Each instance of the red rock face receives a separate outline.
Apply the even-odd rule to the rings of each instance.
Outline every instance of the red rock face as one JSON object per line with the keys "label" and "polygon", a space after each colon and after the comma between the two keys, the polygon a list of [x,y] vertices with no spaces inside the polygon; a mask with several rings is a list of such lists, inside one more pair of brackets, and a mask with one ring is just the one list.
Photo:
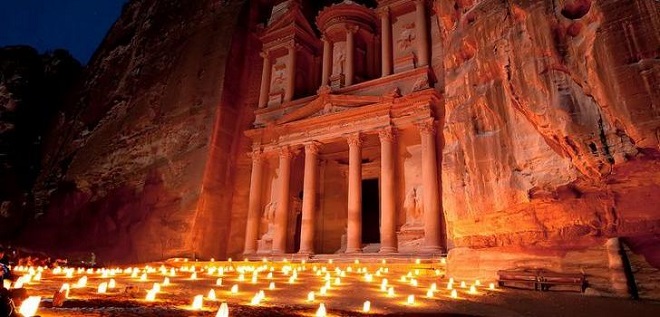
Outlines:
{"label": "red rock face", "polygon": [[[656,107],[660,102],[657,60],[660,46],[658,3],[651,0],[601,2],[570,0],[566,1],[536,1],[515,5],[494,1],[456,2],[456,6],[436,1],[439,22],[443,29],[446,105],[442,170],[443,208],[445,212],[450,245],[480,249],[497,247],[520,255],[520,260],[536,252],[546,253],[575,251],[602,245],[607,237],[658,234],[660,215],[655,207],[660,203],[659,189],[658,134],[660,119]],[[499,262],[485,255],[481,270],[488,271],[525,265],[513,261]],[[454,269],[458,273],[469,257],[454,252]],[[566,270],[570,264],[565,263],[555,269]],[[579,257],[571,263],[589,260]],[[603,266],[607,269],[607,258],[602,258]]]}
{"label": "red rock face", "polygon": [[[652,0],[606,1],[568,0],[511,2],[479,0],[433,1],[431,30],[432,62],[437,89],[444,92],[444,114],[439,135],[442,201],[446,224],[450,274],[456,277],[492,278],[497,270],[519,267],[546,267],[557,271],[586,272],[595,290],[626,294],[618,240],[620,236],[633,264],[642,267],[638,280],[653,281],[659,245],[646,243],[660,236],[660,147],[659,4]],[[260,44],[255,31],[269,9],[267,4],[211,1],[179,2],[150,0],[131,2],[110,32],[89,67],[85,87],[49,141],[45,168],[36,191],[37,203],[47,213],[25,236],[25,240],[51,248],[98,251],[100,260],[119,262],[155,260],[177,255],[215,257],[233,256],[242,253],[250,178],[249,141],[243,134],[254,120],[261,74]],[[640,288],[640,295],[657,297],[657,290]]]}

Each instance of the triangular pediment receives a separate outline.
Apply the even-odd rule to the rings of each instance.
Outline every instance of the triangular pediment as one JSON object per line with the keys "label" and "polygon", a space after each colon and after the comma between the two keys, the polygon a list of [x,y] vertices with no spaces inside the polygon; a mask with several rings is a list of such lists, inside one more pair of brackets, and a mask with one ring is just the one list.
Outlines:
{"label": "triangular pediment", "polygon": [[302,120],[309,118],[318,117],[348,110],[372,104],[383,102],[385,98],[381,96],[371,96],[349,95],[344,94],[336,95],[326,93],[322,93],[317,98],[303,106],[281,117],[273,122],[276,124],[282,124]]}

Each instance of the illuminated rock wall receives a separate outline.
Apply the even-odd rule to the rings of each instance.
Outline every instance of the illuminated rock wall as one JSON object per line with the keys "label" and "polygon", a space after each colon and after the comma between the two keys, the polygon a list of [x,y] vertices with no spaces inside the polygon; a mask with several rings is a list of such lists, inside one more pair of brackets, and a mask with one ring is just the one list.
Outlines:
{"label": "illuminated rock wall", "polygon": [[[451,246],[458,248],[450,252],[450,272],[458,275],[475,273],[493,276],[497,269],[521,267],[546,267],[560,271],[586,271],[592,281],[602,277],[593,287],[616,292],[607,281],[609,263],[607,256],[595,256],[593,252],[606,253],[606,238],[659,234],[660,170],[658,143],[660,94],[659,33],[660,24],[659,3],[649,0],[614,1],[556,0],[519,2],[485,1],[436,1],[438,23],[443,33],[443,51],[445,91],[446,95],[442,176],[443,203]],[[466,246],[483,252],[466,251]],[[659,248],[644,250],[659,253]]]}

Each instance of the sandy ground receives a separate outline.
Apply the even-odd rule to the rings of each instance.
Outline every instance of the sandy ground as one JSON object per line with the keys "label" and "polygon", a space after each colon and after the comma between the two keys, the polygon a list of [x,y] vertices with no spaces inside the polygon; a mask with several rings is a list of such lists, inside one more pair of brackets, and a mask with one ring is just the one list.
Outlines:
{"label": "sandy ground", "polygon": [[[105,278],[96,273],[77,273],[71,278],[66,278],[64,274],[53,274],[49,270],[42,272],[42,280],[32,282],[25,287],[30,295],[39,295],[43,297],[38,314],[43,317],[54,316],[215,316],[221,301],[229,304],[230,316],[313,316],[321,302],[327,307],[329,316],[363,316],[362,307],[365,300],[370,300],[372,309],[368,315],[419,316],[648,316],[660,317],[660,302],[639,301],[617,298],[594,297],[576,293],[542,292],[507,289],[488,290],[486,285],[477,288],[477,294],[469,294],[468,289],[460,287],[460,281],[455,281],[453,287],[457,289],[458,298],[451,298],[447,285],[448,279],[443,277],[443,268],[439,263],[415,264],[383,264],[327,263],[307,264],[243,262],[216,262],[212,263],[195,263],[198,279],[190,280],[191,272],[180,269],[191,264],[166,263],[167,274],[156,271],[147,274],[147,280],[143,281],[124,273]],[[69,297],[62,307],[52,307],[53,294],[65,283],[75,284],[84,274],[89,278],[85,288],[72,288]],[[163,286],[153,302],[145,301],[145,295],[154,283],[162,283],[172,266],[176,268],[176,276],[170,277],[171,285]],[[205,298],[203,311],[192,311],[191,306],[193,297],[198,294],[206,296],[211,288],[216,292],[217,301]],[[242,281],[238,278],[241,267],[250,269],[261,265],[264,271],[259,273],[256,283],[251,283],[252,273],[246,272]],[[325,285],[325,273],[317,275],[314,270],[314,265],[319,272],[324,266],[330,275],[331,286],[325,295],[319,295],[320,288]],[[107,294],[96,294],[99,283],[106,282],[113,277],[117,283],[117,287],[109,290]],[[396,293],[392,298],[380,290],[382,281],[385,277]],[[291,271],[286,276],[282,271],[283,267],[301,269],[296,280],[290,284]],[[251,305],[250,300],[260,290],[264,290],[265,298],[259,305]],[[217,271],[210,276],[207,269],[211,266],[225,268],[221,277]],[[436,283],[438,289],[430,299],[426,295],[432,283]],[[335,286],[336,268],[344,271],[345,277],[340,277],[340,283]],[[366,281],[364,273],[357,273],[358,269],[367,270],[372,276],[373,282]],[[400,277],[408,274],[418,282],[417,286],[412,285],[408,277],[404,283]],[[315,301],[307,301],[309,291],[315,291]],[[408,295],[415,295],[415,303],[411,305],[407,303]],[[233,295],[229,288],[238,284],[239,292]],[[271,266],[273,269],[273,279],[266,278]],[[268,289],[270,281],[275,283],[275,290]],[[222,278],[222,286],[216,285],[217,278]],[[138,290],[131,292],[125,291],[128,286]],[[468,288],[475,281],[465,281]],[[150,264],[157,269],[161,264]],[[352,272],[346,272],[350,265]]]}

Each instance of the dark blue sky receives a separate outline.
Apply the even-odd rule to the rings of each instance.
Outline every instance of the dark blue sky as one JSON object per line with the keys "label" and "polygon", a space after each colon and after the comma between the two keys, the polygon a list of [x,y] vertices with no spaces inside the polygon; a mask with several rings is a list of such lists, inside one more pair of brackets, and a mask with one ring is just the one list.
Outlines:
{"label": "dark blue sky", "polygon": [[0,0],[0,46],[24,44],[32,46],[42,52],[59,48],[67,49],[76,58],[85,65],[119,15],[122,7],[126,0]]}

